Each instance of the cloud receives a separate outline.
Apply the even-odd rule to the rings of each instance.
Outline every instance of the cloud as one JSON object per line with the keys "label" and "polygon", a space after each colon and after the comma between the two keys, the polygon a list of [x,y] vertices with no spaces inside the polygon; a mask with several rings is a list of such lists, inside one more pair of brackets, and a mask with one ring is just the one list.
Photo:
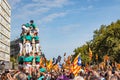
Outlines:
{"label": "cloud", "polygon": [[[63,9],[61,12],[61,9],[65,6],[71,5],[71,3],[73,3],[68,0],[32,0],[27,2],[23,0],[8,0],[10,1],[12,6],[15,7],[13,11],[12,12],[12,22],[14,22],[18,25],[22,24],[23,22],[26,23],[26,21],[31,20],[29,19],[34,19],[36,23],[36,24],[40,24],[41,25],[45,23],[51,22],[57,18],[63,17],[68,13],[64,12],[63,13]],[[15,27],[15,25],[12,25],[12,27]],[[60,11],[56,11],[56,9],[58,10]]]}
{"label": "cloud", "polygon": [[86,7],[81,7],[80,10],[88,10],[93,8],[93,5],[90,5]]}
{"label": "cloud", "polygon": [[43,5],[41,6],[50,7],[48,8],[53,7],[63,7],[65,5],[69,4],[71,2],[68,0],[32,0],[33,2]]}
{"label": "cloud", "polygon": [[94,7],[93,5],[88,5],[90,6],[82,6],[78,8],[74,9],[66,10],[67,13],[72,14],[78,14],[84,11],[92,10]]}
{"label": "cloud", "polygon": [[[40,8],[39,9],[34,9],[34,10],[27,10],[27,9],[24,9],[22,10],[23,12],[22,13],[19,11],[20,13],[14,15],[16,18],[18,18],[18,19],[25,19],[25,18],[35,17],[36,18],[36,17],[38,18],[38,17],[40,17],[40,15],[42,15],[44,13],[49,11],[49,8],[43,8],[43,7]],[[22,14],[22,15],[21,15]]]}
{"label": "cloud", "polygon": [[21,2],[21,0],[8,0],[8,1],[13,9],[15,9],[16,8],[17,4]]}
{"label": "cloud", "polygon": [[98,1],[100,0],[87,0],[89,2]]}
{"label": "cloud", "polygon": [[[43,14],[48,12],[48,11],[56,9],[61,8],[66,5],[70,5],[68,4],[72,3],[68,0],[31,0],[33,1],[27,4],[25,2],[24,5],[18,7],[21,7],[15,10],[17,11],[14,11],[14,17],[20,19],[27,19],[31,17],[37,18],[41,18],[42,16],[40,15],[45,15]],[[53,15],[50,16],[46,16],[46,19],[44,19],[45,21],[49,21],[54,20],[52,18],[58,17],[57,16],[59,15],[55,14],[54,15],[55,17],[51,16]],[[15,5],[16,4],[21,1],[19,0],[15,1],[17,2],[11,3]],[[60,13],[61,16],[65,14],[61,13]],[[52,19],[50,19],[48,20],[47,17],[49,17]],[[55,11],[53,12],[55,13]]]}
{"label": "cloud", "polygon": [[62,33],[66,33],[77,32],[75,31],[80,30],[81,25],[79,24],[68,24],[70,25],[66,25],[58,28],[58,31],[59,29]]}
{"label": "cloud", "polygon": [[58,13],[54,13],[49,15],[45,17],[40,21],[44,22],[50,22],[59,17],[62,17],[66,15],[68,13],[62,12]]}

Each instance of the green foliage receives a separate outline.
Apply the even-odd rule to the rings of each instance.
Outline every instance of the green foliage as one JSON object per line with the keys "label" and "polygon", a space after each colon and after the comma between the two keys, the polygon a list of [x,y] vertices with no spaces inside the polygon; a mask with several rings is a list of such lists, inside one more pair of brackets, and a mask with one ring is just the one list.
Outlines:
{"label": "green foliage", "polygon": [[81,57],[81,58],[83,62],[83,63],[87,63],[91,60],[89,60],[89,56],[88,53],[89,55],[88,51],[89,47],[87,44],[83,45],[82,47],[78,47],[78,48],[74,50],[75,54],[73,57],[73,60],[79,53]]}
{"label": "green foliage", "polygon": [[10,60],[11,62],[15,63],[16,62],[14,57],[11,57]]}
{"label": "green foliage", "polygon": [[87,62],[89,61],[88,56],[88,51],[89,53],[88,47],[90,47],[93,53],[92,63],[93,62],[97,61],[95,59],[95,55],[98,54],[98,60],[100,63],[103,59],[103,56],[106,55],[110,56],[110,59],[113,60],[114,60],[120,63],[120,58],[118,58],[120,55],[120,20],[118,20],[118,21],[114,23],[113,21],[110,25],[106,26],[107,25],[101,25],[100,29],[98,29],[94,31],[93,40],[92,40],[88,42],[87,43],[87,44],[80,47],[74,50],[75,54],[73,57],[74,57],[79,53],[81,53],[81,56],[83,60],[83,62]]}

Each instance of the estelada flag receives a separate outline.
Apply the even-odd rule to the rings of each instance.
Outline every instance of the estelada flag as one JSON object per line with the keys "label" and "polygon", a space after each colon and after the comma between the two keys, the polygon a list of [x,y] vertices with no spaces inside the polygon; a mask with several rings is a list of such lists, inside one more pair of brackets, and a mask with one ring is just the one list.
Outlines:
{"label": "estelada flag", "polygon": [[79,55],[79,53],[75,59],[74,58],[73,65],[73,72],[75,76],[77,76],[81,68],[81,59]]}
{"label": "estelada flag", "polygon": [[47,67],[49,70],[52,68],[52,59],[50,59],[49,64],[48,63]]}
{"label": "estelada flag", "polygon": [[92,51],[89,47],[89,57],[91,61],[92,58]]}

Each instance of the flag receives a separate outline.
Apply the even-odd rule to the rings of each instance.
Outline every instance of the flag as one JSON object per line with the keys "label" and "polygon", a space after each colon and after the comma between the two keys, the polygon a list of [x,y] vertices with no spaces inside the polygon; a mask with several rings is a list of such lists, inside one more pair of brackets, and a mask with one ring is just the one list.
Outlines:
{"label": "flag", "polygon": [[59,67],[57,63],[56,65],[53,66],[53,69],[56,71],[58,71]]}
{"label": "flag", "polygon": [[66,56],[66,53],[64,53],[64,56]]}
{"label": "flag", "polygon": [[47,68],[49,71],[52,67],[52,59],[50,59],[48,66],[47,64]]}
{"label": "flag", "polygon": [[73,65],[73,73],[76,77],[81,68],[81,59],[79,55],[79,53],[75,59],[74,58]]}
{"label": "flag", "polygon": [[43,60],[44,59],[40,58],[40,66],[44,65],[43,64]]}
{"label": "flag", "polygon": [[62,68],[63,66],[61,62],[58,63],[59,68]]}
{"label": "flag", "polygon": [[70,65],[71,63],[71,56],[68,56],[66,62],[67,65]]}
{"label": "flag", "polygon": [[89,49],[89,55],[90,61],[92,58],[92,52],[90,48]]}
{"label": "flag", "polygon": [[55,65],[57,64],[57,59],[55,58],[53,58],[52,64]]}
{"label": "flag", "polygon": [[81,66],[81,59],[79,55],[78,60],[78,64],[77,62],[78,66]]}
{"label": "flag", "polygon": [[44,64],[45,63],[43,58],[41,56],[40,61],[39,65],[42,67],[45,67]]}

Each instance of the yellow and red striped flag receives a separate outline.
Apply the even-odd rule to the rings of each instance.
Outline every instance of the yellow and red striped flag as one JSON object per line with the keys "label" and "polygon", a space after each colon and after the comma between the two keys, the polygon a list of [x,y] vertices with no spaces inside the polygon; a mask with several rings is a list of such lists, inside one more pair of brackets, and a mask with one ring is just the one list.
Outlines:
{"label": "yellow and red striped flag", "polygon": [[89,57],[91,61],[92,58],[92,51],[89,47]]}
{"label": "yellow and red striped flag", "polygon": [[53,69],[56,71],[58,71],[59,67],[57,63],[56,65],[53,66]]}
{"label": "yellow and red striped flag", "polygon": [[40,63],[38,64],[42,67],[44,67],[44,65],[43,58],[40,58]]}
{"label": "yellow and red striped flag", "polygon": [[49,71],[52,67],[52,59],[50,59],[48,66],[47,64],[47,68]]}
{"label": "yellow and red striped flag", "polygon": [[75,59],[74,58],[73,65],[73,73],[76,77],[77,76],[79,71],[80,71],[81,67],[78,63],[79,63],[80,55],[79,57],[79,53]]}

